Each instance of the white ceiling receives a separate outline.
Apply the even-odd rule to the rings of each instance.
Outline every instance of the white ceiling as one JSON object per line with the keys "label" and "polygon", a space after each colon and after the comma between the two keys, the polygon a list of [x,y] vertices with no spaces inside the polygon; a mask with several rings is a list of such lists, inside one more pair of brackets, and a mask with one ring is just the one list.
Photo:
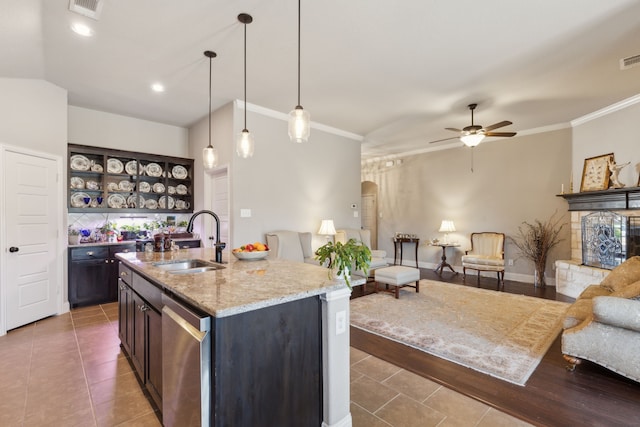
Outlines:
{"label": "white ceiling", "polygon": [[[476,124],[487,125],[507,119],[515,123],[501,131],[525,131],[564,123],[640,93],[640,66],[620,72],[619,58],[640,54],[640,2],[636,0],[540,0],[536,1],[478,0],[302,0],[302,106],[311,113],[312,121],[363,136],[363,159],[426,149],[429,141],[455,136],[444,127],[462,128],[470,123],[468,103],[477,102]],[[69,104],[185,127],[206,116],[208,105],[208,61],[202,51],[215,50],[218,55],[213,64],[213,109],[243,96],[243,29],[236,16],[241,12],[251,13],[255,21],[247,27],[247,101],[285,114],[297,104],[297,4],[296,0],[106,0],[98,22],[69,11],[69,0],[0,0],[0,77],[43,78],[68,90]],[[73,21],[84,21],[96,31],[93,38],[81,38],[68,29]],[[153,93],[148,86],[158,80],[168,88],[161,94]]]}

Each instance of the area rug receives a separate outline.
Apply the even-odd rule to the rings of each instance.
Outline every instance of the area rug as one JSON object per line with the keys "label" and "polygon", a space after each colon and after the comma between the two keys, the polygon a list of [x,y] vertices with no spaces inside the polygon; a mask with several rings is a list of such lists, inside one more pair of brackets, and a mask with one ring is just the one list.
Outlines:
{"label": "area rug", "polygon": [[560,302],[427,280],[420,280],[420,292],[401,290],[400,300],[387,293],[373,294],[350,301],[351,315],[351,325],[407,345],[472,369],[515,384],[523,386],[533,372],[561,329],[563,315],[570,304]]}

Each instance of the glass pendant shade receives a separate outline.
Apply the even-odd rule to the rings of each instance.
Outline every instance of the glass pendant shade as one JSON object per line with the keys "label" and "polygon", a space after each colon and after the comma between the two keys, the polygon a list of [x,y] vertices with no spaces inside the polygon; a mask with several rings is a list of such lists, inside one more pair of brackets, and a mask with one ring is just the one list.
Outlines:
{"label": "glass pendant shade", "polygon": [[218,154],[216,149],[210,145],[203,149],[203,164],[205,171],[211,171],[217,166],[218,162]]}
{"label": "glass pendant shade", "polygon": [[475,134],[471,134],[462,136],[460,139],[466,146],[470,147],[474,147],[480,144],[481,142],[485,137],[485,135],[481,133],[477,133]]}
{"label": "glass pendant shade", "polygon": [[288,132],[290,138],[292,142],[300,143],[307,142],[310,134],[310,113],[298,105],[289,113]]}
{"label": "glass pendant shade", "polygon": [[253,135],[247,129],[243,129],[243,131],[238,135],[236,149],[237,155],[242,158],[247,158],[252,156],[254,152],[254,140]]}

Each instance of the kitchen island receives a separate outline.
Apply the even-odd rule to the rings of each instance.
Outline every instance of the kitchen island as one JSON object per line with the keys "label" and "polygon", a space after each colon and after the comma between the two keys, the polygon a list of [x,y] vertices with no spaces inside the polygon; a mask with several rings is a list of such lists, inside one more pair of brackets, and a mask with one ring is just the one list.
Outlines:
{"label": "kitchen island", "polygon": [[[173,356],[171,365],[162,367],[161,357],[171,352],[184,355],[186,366],[192,352],[180,349],[181,343],[166,337],[166,321],[174,300],[210,323],[209,337],[204,342],[211,357],[201,359],[200,374],[203,379],[202,418],[214,426],[292,425],[351,426],[349,407],[349,290],[343,282],[330,280],[326,268],[283,260],[238,261],[233,259],[222,265],[221,269],[188,274],[176,273],[163,268],[162,264],[190,260],[212,261],[215,256],[214,249],[198,248],[167,252],[149,252],[118,254],[121,264],[120,336],[140,378],[163,413],[164,425],[177,425],[177,419],[166,415],[175,408],[175,387],[166,384],[173,374],[170,370],[182,363]],[[131,323],[145,329],[141,332],[132,330]],[[146,320],[128,322],[137,315]],[[189,399],[186,391],[179,398]],[[145,343],[144,351],[137,342]],[[155,292],[163,294],[160,299]]]}

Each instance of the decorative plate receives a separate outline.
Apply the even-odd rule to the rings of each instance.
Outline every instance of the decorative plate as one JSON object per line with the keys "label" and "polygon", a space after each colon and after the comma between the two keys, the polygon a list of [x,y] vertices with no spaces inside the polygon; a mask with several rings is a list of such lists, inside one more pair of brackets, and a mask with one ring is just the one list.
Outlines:
{"label": "decorative plate", "polygon": [[113,182],[109,182],[107,185],[107,187],[108,191],[112,192],[119,191],[119,187],[117,183]]}
{"label": "decorative plate", "polygon": [[157,209],[158,205],[155,199],[147,199],[145,202],[145,208],[150,209]]}
{"label": "decorative plate", "polygon": [[73,155],[70,159],[70,168],[74,170],[83,171],[88,171],[90,168],[90,162],[88,158],[82,155]]}
{"label": "decorative plate", "polygon": [[184,209],[188,209],[190,205],[188,202],[179,199],[175,201],[175,205],[176,209],[180,210]]}
{"label": "decorative plate", "polygon": [[99,183],[95,181],[91,180],[88,180],[85,185],[87,190],[99,190]]}
{"label": "decorative plate", "polygon": [[70,182],[71,188],[74,189],[84,189],[85,187],[85,183],[83,179],[78,177],[71,177]]}
{"label": "decorative plate", "polygon": [[107,198],[107,203],[110,208],[126,208],[127,206],[127,202],[125,198],[121,195],[119,194],[112,194]]}
{"label": "decorative plate", "polygon": [[103,166],[99,164],[93,164],[91,167],[91,171],[95,172],[99,172],[102,173],[103,171]]}
{"label": "decorative plate", "polygon": [[133,190],[133,184],[130,182],[126,180],[123,180],[119,182],[118,187],[120,191],[123,191],[128,192]]}
{"label": "decorative plate", "polygon": [[172,195],[175,194],[176,194],[176,187],[174,186],[168,186],[167,189],[168,194]]}
{"label": "decorative plate", "polygon": [[140,182],[139,183],[139,191],[143,193],[149,193],[151,190],[151,186],[148,182],[142,181]]}
{"label": "decorative plate", "polygon": [[135,176],[136,175],[142,175],[144,171],[144,167],[141,165],[138,166],[136,160],[132,160],[128,162],[127,162],[125,166],[125,170],[127,174]]}
{"label": "decorative plate", "polygon": [[165,189],[165,186],[161,183],[155,183],[153,186],[153,191],[156,193],[164,193]]}
{"label": "decorative plate", "polygon": [[117,159],[113,158],[111,158],[107,160],[107,172],[109,173],[113,173],[118,174],[123,172],[124,167],[121,161]]}
{"label": "decorative plate", "polygon": [[172,168],[172,173],[174,178],[179,179],[183,179],[187,178],[188,174],[188,172],[186,168],[180,165],[177,165]]}
{"label": "decorative plate", "polygon": [[138,200],[136,203],[136,198],[133,194],[127,198],[127,203],[128,207],[133,208],[144,208],[145,204],[145,202],[144,198],[140,195],[138,196]]}
{"label": "decorative plate", "polygon": [[[70,199],[72,208],[73,207],[84,207],[88,206],[91,200],[88,194],[87,194],[83,192],[79,192],[73,194]],[[89,199],[89,202],[85,202],[84,198],[85,199]]]}
{"label": "decorative plate", "polygon": [[166,198],[165,200],[165,196],[163,196],[159,198],[158,204],[161,209],[173,209],[175,206],[175,201],[173,197],[169,196],[168,197],[168,203]]}
{"label": "decorative plate", "polygon": [[186,186],[182,184],[178,184],[180,185],[176,186],[176,193],[180,195],[186,195],[188,191]]}
{"label": "decorative plate", "polygon": [[145,170],[147,175],[150,176],[154,177],[158,177],[162,176],[163,170],[161,166],[156,163],[150,163],[146,165]]}

